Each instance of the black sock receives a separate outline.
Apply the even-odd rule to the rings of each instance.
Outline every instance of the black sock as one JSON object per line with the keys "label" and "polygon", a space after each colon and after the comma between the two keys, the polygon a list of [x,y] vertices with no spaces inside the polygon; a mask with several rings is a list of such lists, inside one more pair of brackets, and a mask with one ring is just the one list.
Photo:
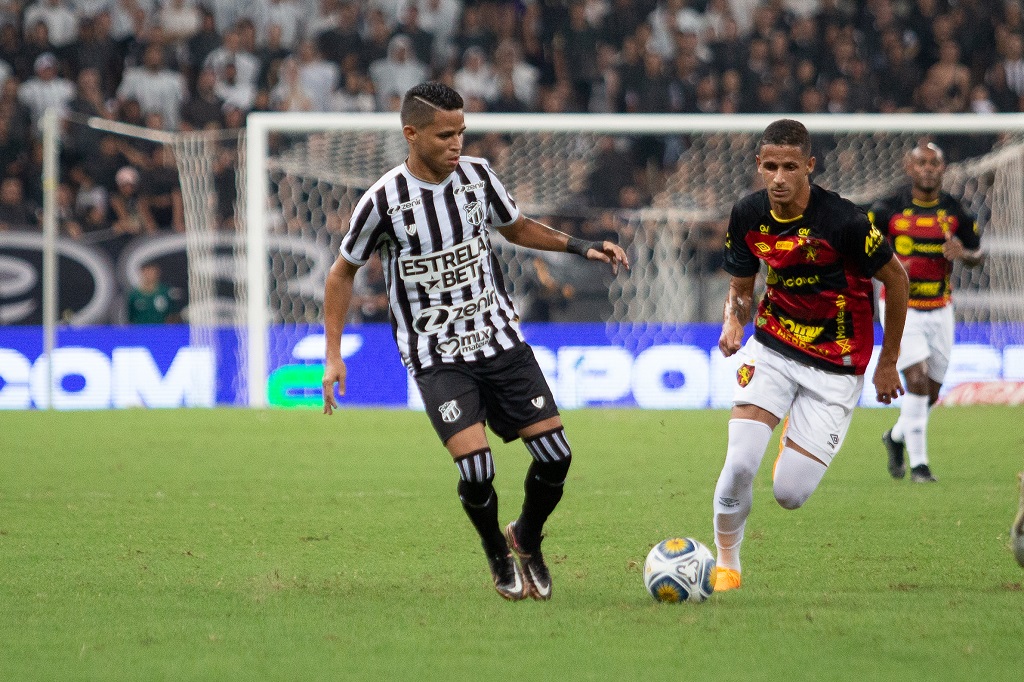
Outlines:
{"label": "black sock", "polygon": [[484,548],[488,555],[507,554],[509,548],[498,523],[498,499],[492,484],[494,473],[494,467],[492,455],[489,449],[485,448],[458,458],[454,461],[460,472],[460,480],[458,484],[458,492],[463,508],[479,534]]}
{"label": "black sock", "polygon": [[489,555],[502,554],[508,553],[508,547],[499,525],[498,518],[498,501],[496,493],[490,480],[481,483],[459,480],[458,491],[463,508],[480,536],[484,549]]}
{"label": "black sock", "polygon": [[571,457],[553,462],[544,462],[534,461],[529,468],[524,484],[525,496],[521,514],[517,522],[518,536],[526,552],[539,547],[544,523],[562,498],[565,478],[571,462]]}

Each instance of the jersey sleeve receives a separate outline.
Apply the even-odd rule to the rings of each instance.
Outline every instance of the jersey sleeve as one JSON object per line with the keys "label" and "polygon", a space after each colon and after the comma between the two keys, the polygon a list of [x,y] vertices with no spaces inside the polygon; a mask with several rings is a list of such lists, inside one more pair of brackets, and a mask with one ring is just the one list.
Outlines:
{"label": "jersey sleeve", "polygon": [[516,203],[492,169],[489,164],[485,162],[485,167],[487,175],[487,211],[488,221],[493,227],[498,228],[508,226],[517,220],[521,213]]}
{"label": "jersey sleeve", "polygon": [[884,236],[889,237],[889,227],[892,216],[892,211],[885,201],[878,201],[869,208],[867,214],[869,220]]}
{"label": "jersey sleeve", "polygon": [[870,277],[890,261],[894,254],[889,240],[883,232],[868,217],[861,209],[853,209],[849,216],[841,233],[843,237],[842,244],[840,251],[857,266],[864,275]]}
{"label": "jersey sleeve", "polygon": [[751,220],[738,202],[732,209],[726,235],[723,268],[727,273],[736,277],[750,277],[756,275],[760,268],[760,262],[750,249],[746,242],[745,237],[750,228]]}
{"label": "jersey sleeve", "polygon": [[354,265],[361,266],[365,264],[377,246],[380,234],[380,214],[376,207],[373,194],[366,192],[357,203],[349,223],[349,229],[341,242],[340,253],[345,259]]}
{"label": "jersey sleeve", "polygon": [[958,226],[956,235],[964,245],[964,248],[972,251],[980,248],[980,236],[978,228],[977,219],[960,204],[957,212]]}

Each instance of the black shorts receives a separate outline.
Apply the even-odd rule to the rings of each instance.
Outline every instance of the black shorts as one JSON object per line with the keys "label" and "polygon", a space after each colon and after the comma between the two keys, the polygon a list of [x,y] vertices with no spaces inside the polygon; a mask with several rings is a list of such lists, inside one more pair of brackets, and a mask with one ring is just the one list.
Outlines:
{"label": "black shorts", "polygon": [[427,368],[416,374],[415,378],[432,425],[443,443],[457,433],[474,424],[484,422],[507,443],[517,439],[519,430],[534,423],[559,415],[553,396],[530,346],[524,343],[493,357],[470,363],[450,363]]}

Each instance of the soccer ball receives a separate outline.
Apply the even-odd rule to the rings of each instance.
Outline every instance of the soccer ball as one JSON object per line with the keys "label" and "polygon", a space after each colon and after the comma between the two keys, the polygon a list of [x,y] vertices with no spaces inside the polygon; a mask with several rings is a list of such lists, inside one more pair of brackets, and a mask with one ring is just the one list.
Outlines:
{"label": "soccer ball", "polygon": [[673,603],[686,602],[702,602],[714,592],[716,561],[710,550],[700,542],[691,538],[676,538],[663,540],[649,552],[644,565],[644,583],[647,590],[656,601]]}

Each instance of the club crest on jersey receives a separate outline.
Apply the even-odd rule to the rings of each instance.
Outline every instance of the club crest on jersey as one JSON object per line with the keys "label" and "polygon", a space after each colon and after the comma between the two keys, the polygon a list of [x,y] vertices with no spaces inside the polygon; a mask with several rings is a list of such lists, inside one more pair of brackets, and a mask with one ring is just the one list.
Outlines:
{"label": "club crest on jersey", "polygon": [[451,357],[468,354],[477,351],[486,346],[490,342],[493,330],[490,328],[483,329],[464,333],[447,339],[436,344],[435,348],[442,356]]}
{"label": "club crest on jersey", "polygon": [[753,376],[755,368],[752,364],[742,364],[737,371],[737,382],[740,387],[746,387],[750,382]]}
{"label": "club crest on jersey", "polygon": [[535,408],[540,409],[544,406],[545,402],[545,396],[539,396],[532,399],[531,403]]}
{"label": "club crest on jersey", "polygon": [[438,409],[441,415],[442,421],[446,423],[452,423],[458,420],[462,416],[462,412],[455,399],[441,404]]}
{"label": "club crest on jersey", "polygon": [[484,206],[482,202],[478,201],[473,201],[466,204],[464,208],[467,217],[466,218],[471,225],[478,226],[482,224],[484,220]]}

